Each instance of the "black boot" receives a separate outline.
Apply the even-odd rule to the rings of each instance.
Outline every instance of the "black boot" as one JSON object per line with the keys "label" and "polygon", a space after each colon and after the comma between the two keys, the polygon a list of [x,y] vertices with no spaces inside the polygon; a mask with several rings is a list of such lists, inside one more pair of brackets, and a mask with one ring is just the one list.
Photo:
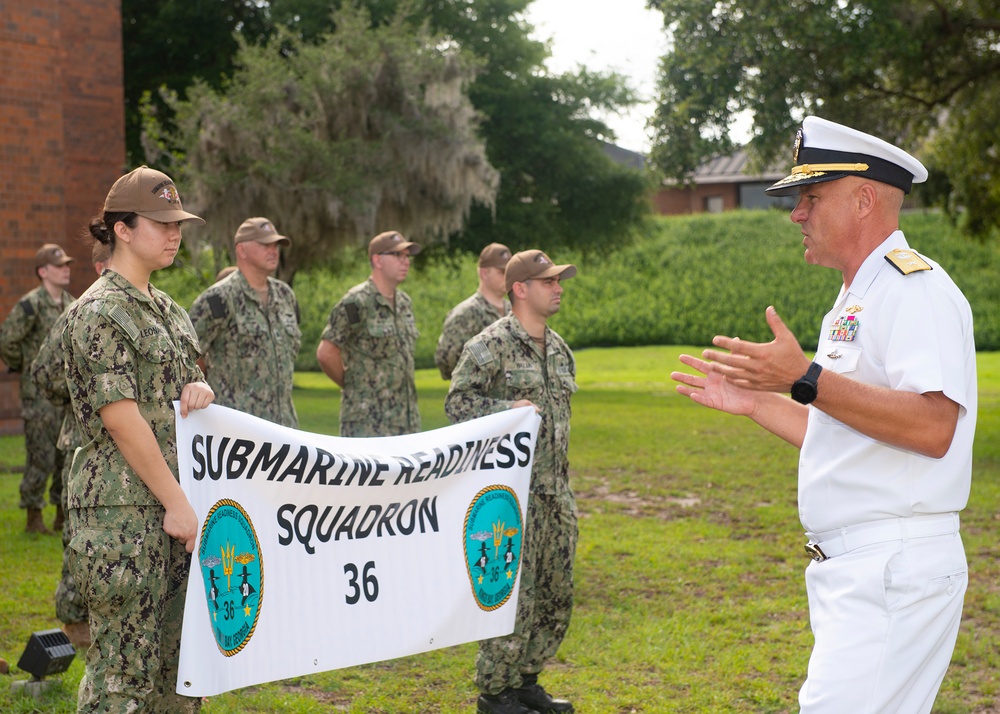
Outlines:
{"label": "black boot", "polygon": [[543,714],[569,714],[574,712],[574,707],[568,700],[555,699],[545,691],[543,687],[537,682],[537,675],[523,675],[522,686],[513,690],[517,698],[522,704]]}
{"label": "black boot", "polygon": [[522,704],[512,688],[506,688],[497,695],[481,694],[477,702],[477,711],[481,714],[539,714],[538,712]]}

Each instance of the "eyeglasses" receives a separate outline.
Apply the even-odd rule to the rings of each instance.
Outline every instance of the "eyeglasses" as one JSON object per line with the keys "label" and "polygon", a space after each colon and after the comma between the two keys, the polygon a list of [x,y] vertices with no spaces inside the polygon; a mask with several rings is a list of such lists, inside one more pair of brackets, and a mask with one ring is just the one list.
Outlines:
{"label": "eyeglasses", "polygon": [[383,252],[378,254],[381,255],[393,256],[401,260],[411,260],[411,255],[406,251],[397,251],[395,252]]}

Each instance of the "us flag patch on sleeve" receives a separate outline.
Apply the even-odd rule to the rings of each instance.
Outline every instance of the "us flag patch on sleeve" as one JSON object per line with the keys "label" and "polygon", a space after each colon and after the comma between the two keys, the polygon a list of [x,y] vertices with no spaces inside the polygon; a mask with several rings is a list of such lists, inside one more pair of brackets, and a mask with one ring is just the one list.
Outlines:
{"label": "us flag patch on sleeve", "polygon": [[494,358],[488,347],[481,341],[476,341],[469,344],[468,347],[470,353],[478,365],[482,366],[492,362]]}
{"label": "us flag patch on sleeve", "polygon": [[137,327],[126,309],[118,304],[114,304],[108,312],[108,316],[116,322],[121,327],[131,340],[136,341],[139,336],[139,331]]}

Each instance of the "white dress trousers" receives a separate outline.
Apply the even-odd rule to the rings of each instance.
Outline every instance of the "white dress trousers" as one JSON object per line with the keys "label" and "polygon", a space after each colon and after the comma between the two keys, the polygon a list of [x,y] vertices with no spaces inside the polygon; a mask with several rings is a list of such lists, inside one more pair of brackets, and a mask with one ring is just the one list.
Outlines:
{"label": "white dress trousers", "polygon": [[967,565],[960,533],[885,542],[866,546],[808,566],[806,576],[811,624],[815,640],[806,680],[799,693],[800,714],[925,714],[931,712],[935,697],[946,672],[958,634],[967,582]]}

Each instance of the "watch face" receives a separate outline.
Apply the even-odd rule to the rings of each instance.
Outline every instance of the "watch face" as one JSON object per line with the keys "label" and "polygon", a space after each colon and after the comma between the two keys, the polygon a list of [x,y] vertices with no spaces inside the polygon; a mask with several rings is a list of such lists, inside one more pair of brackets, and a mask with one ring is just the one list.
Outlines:
{"label": "watch face", "polygon": [[800,380],[793,384],[791,391],[791,395],[794,400],[805,405],[810,403],[817,397],[817,390],[815,386],[807,382]]}

